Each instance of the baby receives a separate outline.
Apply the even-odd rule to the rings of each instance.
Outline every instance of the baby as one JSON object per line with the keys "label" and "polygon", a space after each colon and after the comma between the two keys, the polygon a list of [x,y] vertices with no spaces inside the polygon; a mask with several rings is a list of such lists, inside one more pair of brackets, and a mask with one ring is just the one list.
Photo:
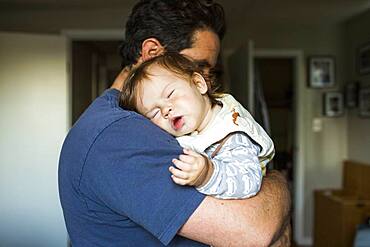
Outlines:
{"label": "baby", "polygon": [[202,193],[224,199],[232,199],[247,198],[253,196],[259,191],[266,165],[272,158],[274,154],[274,146],[272,141],[266,133],[255,121],[248,111],[229,94],[215,94],[214,81],[211,70],[204,74],[202,69],[195,63],[180,54],[167,52],[166,54],[156,57],[141,64],[131,72],[120,95],[120,106],[126,109],[136,111],[143,115],[164,130],[176,137],[181,146],[184,147],[183,154],[172,161],[174,165],[169,168],[173,181],[178,184],[195,186]]}

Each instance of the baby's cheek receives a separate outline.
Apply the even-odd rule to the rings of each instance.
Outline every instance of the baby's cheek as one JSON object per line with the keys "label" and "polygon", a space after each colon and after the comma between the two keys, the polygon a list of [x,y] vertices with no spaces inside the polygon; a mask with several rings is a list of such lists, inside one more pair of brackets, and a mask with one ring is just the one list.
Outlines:
{"label": "baby's cheek", "polygon": [[168,131],[168,126],[165,121],[163,121],[156,119],[152,119],[151,122],[152,122],[159,127],[165,130],[166,131]]}
{"label": "baby's cheek", "polygon": [[160,121],[156,119],[151,119],[150,121],[152,122],[156,125],[160,127],[162,127]]}

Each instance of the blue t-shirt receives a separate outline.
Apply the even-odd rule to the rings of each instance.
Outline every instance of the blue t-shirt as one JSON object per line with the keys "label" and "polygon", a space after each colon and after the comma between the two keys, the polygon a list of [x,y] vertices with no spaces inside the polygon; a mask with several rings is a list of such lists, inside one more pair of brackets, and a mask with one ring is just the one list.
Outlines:
{"label": "blue t-shirt", "polygon": [[171,160],[183,151],[174,138],[137,113],[126,111],[118,106],[118,91],[114,89],[109,89],[101,96],[95,100],[83,114],[70,131],[64,142],[59,161],[59,193],[67,228],[73,247],[84,246],[132,246],[136,247],[173,246],[206,246],[200,243],[184,238],[176,234],[179,229],[187,220],[203,200],[204,196],[191,187],[175,185],[171,179],[168,168],[171,164]]}

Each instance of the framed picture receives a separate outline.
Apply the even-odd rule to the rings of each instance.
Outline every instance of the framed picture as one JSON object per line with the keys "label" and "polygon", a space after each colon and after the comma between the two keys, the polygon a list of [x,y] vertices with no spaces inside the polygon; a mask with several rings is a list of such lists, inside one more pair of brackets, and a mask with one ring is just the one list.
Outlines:
{"label": "framed picture", "polygon": [[359,116],[362,117],[366,117],[366,118],[370,117],[370,87],[366,87],[368,88],[364,88],[360,89],[359,94]]}
{"label": "framed picture", "polygon": [[369,42],[358,49],[358,63],[357,61],[358,66],[358,70],[360,75],[364,75],[370,73],[370,42]]}
{"label": "framed picture", "polygon": [[351,82],[345,85],[345,104],[347,108],[353,108],[357,107],[358,103],[358,92],[359,82],[355,81],[356,82]]}
{"label": "framed picture", "polygon": [[329,117],[337,117],[342,116],[344,112],[343,101],[343,94],[340,92],[326,92],[328,93],[324,93],[324,104],[323,115]]}
{"label": "framed picture", "polygon": [[326,88],[331,87],[335,85],[335,60],[333,56],[313,56],[308,58],[308,86],[312,88]]}

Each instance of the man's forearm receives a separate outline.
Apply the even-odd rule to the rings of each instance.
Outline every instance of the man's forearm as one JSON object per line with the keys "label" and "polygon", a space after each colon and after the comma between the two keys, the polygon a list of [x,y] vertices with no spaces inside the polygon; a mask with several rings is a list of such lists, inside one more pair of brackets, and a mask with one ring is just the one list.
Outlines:
{"label": "man's forearm", "polygon": [[275,242],[283,233],[290,222],[291,198],[287,183],[285,179],[280,172],[272,171],[264,178],[261,190],[258,195],[256,199],[260,199],[263,207],[267,210],[264,212],[259,212],[261,218],[265,218],[267,223],[271,224],[271,228],[273,236],[272,242]]}
{"label": "man's forearm", "polygon": [[286,232],[285,230],[289,224],[290,218],[291,199],[290,194],[286,180],[280,172],[272,171],[263,180],[262,186],[260,191],[256,196],[244,201],[246,212],[248,212],[248,222],[249,228],[253,228],[255,230],[254,234],[257,236],[261,235],[264,236],[264,240],[268,240],[269,245],[279,239],[282,234]]}
{"label": "man's forearm", "polygon": [[268,246],[282,233],[281,228],[288,222],[290,209],[290,196],[285,179],[278,173],[274,172],[265,177],[260,192],[254,197],[248,199],[238,200],[219,200],[211,197],[207,197],[180,230],[179,234],[188,238],[192,239],[215,246]]}
{"label": "man's forearm", "polygon": [[291,245],[291,226],[289,223],[285,228],[282,235],[270,246],[272,247],[290,247]]}

